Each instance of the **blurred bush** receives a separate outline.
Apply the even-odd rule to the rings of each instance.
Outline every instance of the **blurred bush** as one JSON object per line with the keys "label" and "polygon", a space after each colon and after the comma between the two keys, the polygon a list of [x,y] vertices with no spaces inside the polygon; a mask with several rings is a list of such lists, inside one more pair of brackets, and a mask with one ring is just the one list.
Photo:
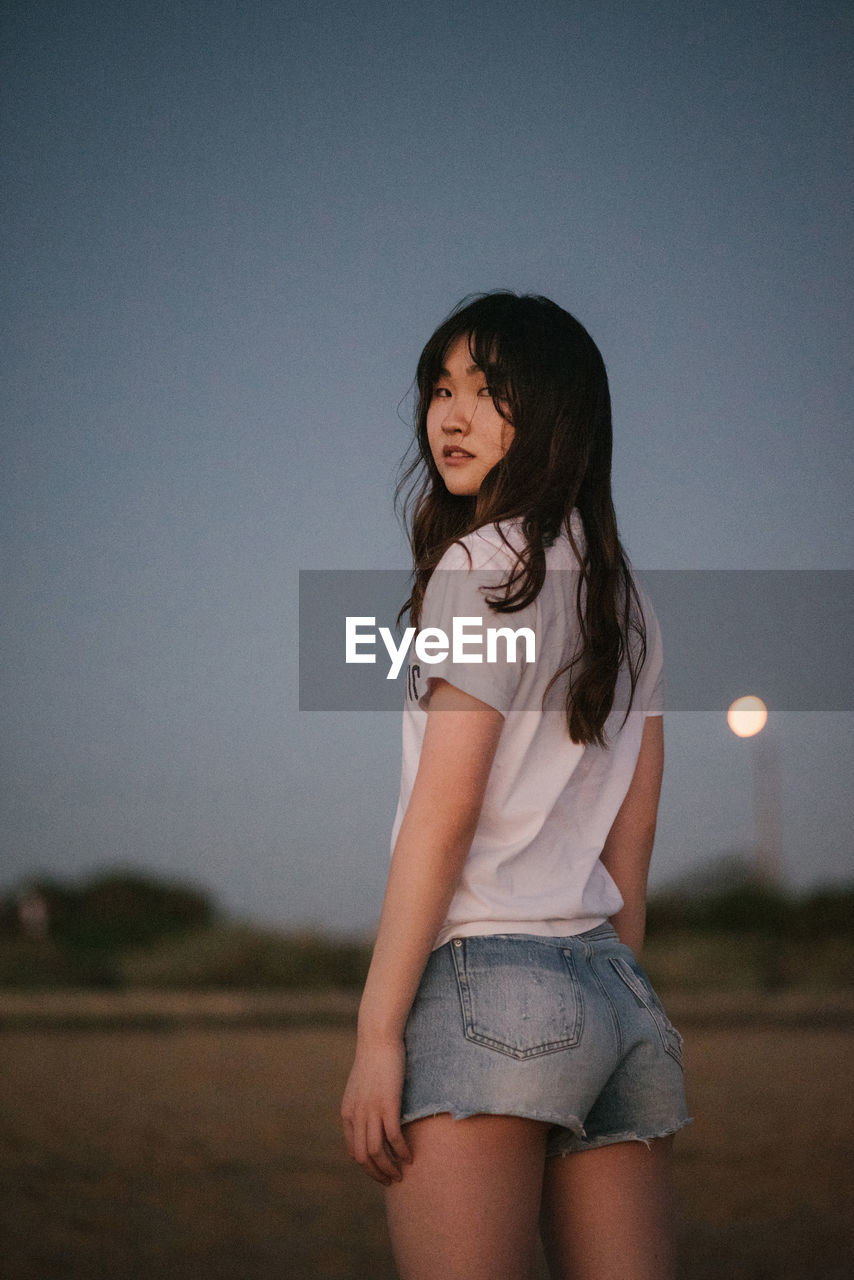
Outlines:
{"label": "blurred bush", "polygon": [[681,885],[651,895],[647,906],[647,936],[643,959],[654,981],[663,988],[774,990],[791,986],[825,991],[853,986],[854,976],[854,884],[818,888],[799,895],[752,877],[749,865],[728,856]]}
{"label": "blurred bush", "polygon": [[94,876],[75,886],[45,877],[32,879],[0,899],[0,986],[21,988],[142,986],[157,988],[299,988],[361,987],[368,969],[371,947],[362,940],[331,939],[311,933],[293,934],[224,920],[205,890],[179,882],[161,880],[139,872],[116,869]]}
{"label": "blurred bush", "polygon": [[820,888],[801,895],[795,895],[779,887],[748,879],[739,884],[726,884],[718,888],[699,892],[682,889],[665,890],[650,896],[647,909],[647,929],[650,937],[681,931],[746,934],[808,939],[829,938],[836,936],[851,937],[854,932],[854,884]]}
{"label": "blurred bush", "polygon": [[211,923],[218,914],[209,894],[203,889],[180,882],[162,880],[140,872],[117,869],[91,877],[78,886],[70,886],[49,878],[35,878],[0,900],[0,935],[23,934],[33,937],[48,936],[61,947],[91,951],[111,952],[130,946],[150,943],[164,936],[178,934]]}
{"label": "blurred bush", "polygon": [[0,935],[0,988],[23,988],[36,989],[69,987],[76,988],[86,987],[113,988],[121,985],[122,980],[118,967],[108,954],[60,945],[50,938],[35,938],[7,933]]}
{"label": "blurred bush", "polygon": [[369,943],[357,941],[335,940],[312,934],[288,934],[244,924],[220,924],[150,948],[132,951],[121,958],[121,977],[128,985],[156,988],[299,988],[362,987],[372,952]]}
{"label": "blurred bush", "polygon": [[124,981],[117,956],[130,947],[156,944],[159,940],[210,925],[219,915],[210,896],[204,889],[181,882],[162,880],[135,870],[114,869],[95,875],[74,886],[49,877],[34,877],[0,899],[0,985],[21,987],[82,986],[118,986]]}

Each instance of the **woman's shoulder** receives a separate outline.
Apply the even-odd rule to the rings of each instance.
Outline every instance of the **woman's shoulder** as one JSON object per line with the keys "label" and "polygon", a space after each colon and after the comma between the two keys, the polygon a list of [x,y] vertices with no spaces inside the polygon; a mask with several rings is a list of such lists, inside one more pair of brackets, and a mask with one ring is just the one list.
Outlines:
{"label": "woman's shoulder", "polygon": [[463,569],[472,570],[515,568],[525,548],[525,541],[521,528],[521,519],[512,519],[482,526],[452,543],[446,550],[437,566],[438,570]]}
{"label": "woman's shoulder", "polygon": [[[446,550],[438,564],[437,569],[500,570],[515,569],[524,556],[527,546],[521,516],[483,525],[452,543]],[[578,568],[578,556],[565,530],[546,548],[547,570]],[[571,512],[570,524],[573,540],[579,554],[583,557],[585,549],[585,535],[580,513],[575,509]]]}

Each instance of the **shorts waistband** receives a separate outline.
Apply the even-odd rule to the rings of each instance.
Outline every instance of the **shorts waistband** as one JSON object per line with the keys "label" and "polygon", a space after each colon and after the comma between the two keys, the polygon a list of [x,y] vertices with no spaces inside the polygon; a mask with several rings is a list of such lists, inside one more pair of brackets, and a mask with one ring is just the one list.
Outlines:
{"label": "shorts waistband", "polygon": [[608,921],[586,932],[576,936],[582,938],[586,941],[596,941],[602,939],[615,940],[619,941],[619,937],[613,925]]}
{"label": "shorts waistband", "polygon": [[467,942],[475,942],[481,937],[501,938],[511,940],[516,939],[539,943],[543,945],[565,948],[583,941],[588,943],[604,941],[619,942],[619,937],[611,922],[605,922],[586,931],[577,934],[556,936],[517,932],[464,936],[463,940]]}

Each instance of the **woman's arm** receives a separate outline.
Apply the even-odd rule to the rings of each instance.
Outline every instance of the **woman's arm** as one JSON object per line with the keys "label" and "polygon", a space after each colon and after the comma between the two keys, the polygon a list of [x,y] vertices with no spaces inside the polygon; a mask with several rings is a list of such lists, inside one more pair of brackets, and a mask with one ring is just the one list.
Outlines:
{"label": "woman's arm", "polygon": [[378,1181],[384,1184],[400,1177],[400,1164],[410,1158],[399,1124],[404,1059],[403,1030],[427,959],[446,915],[474,834],[504,719],[497,710],[440,679],[433,686],[418,771],[394,849],[374,951],[360,1007],[356,1056],[342,1103],[342,1116],[349,1153]]}
{"label": "woman's arm", "polygon": [[664,761],[663,725],[661,715],[646,716],[638,759],[629,789],[611,828],[601,855],[601,860],[619,888],[624,900],[624,907],[611,918],[621,940],[639,957],[642,948],[645,930],[647,878],[654,840]]}

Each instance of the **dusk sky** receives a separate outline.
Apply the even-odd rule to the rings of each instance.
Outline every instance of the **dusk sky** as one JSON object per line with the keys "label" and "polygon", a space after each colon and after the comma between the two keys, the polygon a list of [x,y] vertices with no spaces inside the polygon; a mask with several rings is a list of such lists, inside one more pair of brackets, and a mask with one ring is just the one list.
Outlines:
{"label": "dusk sky", "polygon": [[[118,863],[204,883],[230,912],[292,926],[368,930],[378,915],[399,778],[399,714],[298,710],[297,571],[405,567],[407,545],[391,504],[398,465],[410,439],[410,385],[424,340],[464,294],[499,287],[548,295],[579,317],[600,344],[610,375],[615,421],[615,498],[623,540],[637,569],[854,569],[852,527],[850,5],[841,3],[591,2],[344,4],[206,0],[118,4],[32,1],[4,5],[2,157],[7,260],[3,290],[3,804],[0,891],[38,872],[73,878]],[[737,741],[719,711],[672,711],[665,720],[668,759],[652,882],[656,887],[754,839],[753,760],[759,750],[778,760],[784,882],[798,886],[853,878],[852,709],[784,711],[772,707],[761,739]]]}

